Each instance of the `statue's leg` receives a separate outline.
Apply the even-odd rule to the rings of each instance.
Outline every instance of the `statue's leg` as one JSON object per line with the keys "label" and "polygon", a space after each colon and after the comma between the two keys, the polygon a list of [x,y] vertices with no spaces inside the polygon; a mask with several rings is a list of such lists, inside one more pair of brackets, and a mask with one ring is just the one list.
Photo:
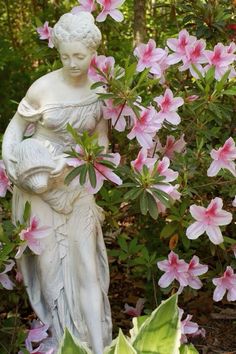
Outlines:
{"label": "statue's leg", "polygon": [[96,237],[97,233],[96,226],[96,220],[92,211],[87,204],[83,202],[80,207],[78,204],[76,208],[78,212],[76,219],[73,217],[70,223],[71,227],[69,239],[71,262],[72,267],[71,271],[74,277],[75,285],[78,289],[77,293],[79,298],[74,300],[80,302],[80,306],[87,328],[89,336],[90,344],[95,354],[103,354],[102,323],[102,294],[101,287],[98,276],[97,263]]}

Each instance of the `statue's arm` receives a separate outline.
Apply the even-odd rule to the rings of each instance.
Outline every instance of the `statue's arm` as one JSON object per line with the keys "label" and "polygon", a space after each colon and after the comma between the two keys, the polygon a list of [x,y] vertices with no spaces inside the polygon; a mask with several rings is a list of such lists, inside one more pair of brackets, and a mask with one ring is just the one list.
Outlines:
{"label": "statue's arm", "polygon": [[23,140],[23,135],[27,125],[27,122],[23,120],[17,112],[16,113],[10,122],[7,128],[3,138],[2,149],[2,156],[9,178],[14,182],[16,182],[16,176],[15,172],[16,162],[17,162],[14,156],[14,150],[15,146]]}

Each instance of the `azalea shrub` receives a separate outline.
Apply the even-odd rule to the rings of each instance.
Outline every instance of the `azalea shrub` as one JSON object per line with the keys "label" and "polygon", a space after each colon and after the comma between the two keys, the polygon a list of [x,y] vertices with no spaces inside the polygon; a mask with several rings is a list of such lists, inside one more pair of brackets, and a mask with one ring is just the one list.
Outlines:
{"label": "azalea shrub", "polygon": [[[180,13],[178,26],[170,22],[170,28],[157,37],[148,29],[150,36],[144,43],[139,43],[127,53],[127,47],[114,50],[114,41],[108,41],[99,54],[95,55],[91,62],[88,74],[93,83],[91,88],[96,90],[103,103],[103,118],[108,120],[110,143],[108,151],[98,144],[97,137],[86,134],[79,135],[68,125],[68,130],[75,141],[71,151],[66,151],[67,163],[72,168],[64,183],[71,184],[76,177],[90,194],[96,194],[97,203],[104,208],[105,215],[104,234],[107,241],[112,271],[121,270],[132,283],[143,282],[142,298],[138,298],[135,288],[133,294],[134,302],[129,304],[127,299],[122,299],[121,311],[128,317],[139,317],[143,312],[148,314],[166,298],[177,292],[179,296],[179,306],[184,307],[188,299],[198,301],[199,293],[205,293],[214,302],[236,301],[236,239],[235,220],[236,194],[235,100],[236,88],[235,53],[233,13],[227,6],[218,6],[213,0],[210,9],[207,2],[196,1],[195,8],[197,13],[201,14],[202,26],[196,18],[193,9],[185,5],[189,15],[188,19]],[[23,252],[32,252],[40,256],[43,249],[40,239],[50,234],[50,227],[30,213],[30,204],[25,206],[24,220],[15,225],[11,224],[9,201],[13,186],[9,180],[2,162],[0,168],[0,192],[2,208],[8,219],[3,221],[1,229],[0,280],[3,290],[12,293],[19,291],[13,284],[22,278],[15,266],[15,259],[20,258]],[[91,11],[109,39],[105,29],[116,21],[127,23],[129,16],[129,1],[95,1],[81,0],[77,6],[66,9],[76,14],[81,11]],[[25,352],[52,352],[44,350],[42,341],[48,336],[46,324],[28,321],[15,324],[22,329],[14,347]],[[183,317],[183,310],[179,309],[182,344],[190,342],[196,336],[205,336],[205,330],[192,320],[192,314]],[[47,53],[52,53],[51,28],[47,17],[42,18],[36,32],[43,41],[42,46]],[[216,30],[206,29],[204,8],[208,10]],[[29,126],[24,138],[32,135],[34,127]],[[54,55],[52,59],[52,68],[58,67]],[[181,1],[180,10],[185,8]]]}

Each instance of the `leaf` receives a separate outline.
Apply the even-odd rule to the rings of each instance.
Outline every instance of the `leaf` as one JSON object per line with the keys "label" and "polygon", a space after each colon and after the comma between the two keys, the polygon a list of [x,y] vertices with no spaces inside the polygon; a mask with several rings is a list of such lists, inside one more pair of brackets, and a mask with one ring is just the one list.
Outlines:
{"label": "leaf", "polygon": [[130,200],[128,199],[132,200],[137,199],[142,192],[142,189],[138,188],[140,187],[136,187],[134,188],[133,188],[124,195],[124,199],[126,200]]}
{"label": "leaf", "polygon": [[31,212],[31,204],[27,201],[25,204],[23,216],[23,219],[25,223],[29,220]]}
{"label": "leaf", "polygon": [[88,167],[89,179],[92,187],[95,188],[97,183],[97,180],[95,171],[94,167],[90,164],[88,164]]}
{"label": "leaf", "polygon": [[227,80],[230,73],[230,70],[228,70],[222,77],[220,81],[218,82],[217,83],[215,87],[215,88],[217,92],[221,92]]}
{"label": "leaf", "polygon": [[176,223],[172,222],[167,224],[166,224],[162,230],[160,234],[160,238],[168,238],[173,235],[176,230],[178,226]]}
{"label": "leaf", "polygon": [[106,84],[102,81],[98,81],[98,82],[93,83],[90,88],[92,90],[105,85]]}
{"label": "leaf", "polygon": [[136,352],[144,354],[153,353],[163,354],[172,353],[178,353],[178,349],[180,345],[180,339],[181,335],[177,302],[177,295],[175,294],[167,300],[162,302],[160,306],[152,312],[151,316],[143,323],[138,333],[133,342],[133,347],[138,351]]}
{"label": "leaf", "polygon": [[60,344],[60,346],[59,350],[57,354],[92,354],[92,353],[89,348],[86,347],[79,342],[79,340],[74,338],[74,335],[73,337],[67,328],[66,327],[62,341]]}
{"label": "leaf", "polygon": [[232,96],[236,95],[236,86],[232,87],[230,89],[223,91],[223,94],[226,95],[234,95]]}
{"label": "leaf", "polygon": [[82,168],[81,168],[79,181],[81,186],[84,185],[85,181],[86,183],[86,178],[88,170],[88,168],[87,164],[82,165]]}
{"label": "leaf", "polygon": [[148,207],[149,212],[152,218],[156,220],[158,216],[158,213],[157,204],[153,196],[149,193],[147,193]]}
{"label": "leaf", "polygon": [[211,66],[209,70],[207,72],[205,76],[205,80],[208,85],[209,85],[214,81],[215,71],[215,67],[213,66]]}
{"label": "leaf", "polygon": [[143,316],[135,317],[132,319],[133,327],[129,332],[130,332],[131,341],[133,341],[137,335],[140,329],[140,328],[142,325],[150,316],[146,315]]}
{"label": "leaf", "polygon": [[126,338],[123,333],[121,329],[120,328],[117,342],[115,348],[114,354],[137,354],[136,350],[135,350]]}
{"label": "leaf", "polygon": [[152,193],[157,197],[157,199],[167,207],[170,207],[169,199],[169,195],[163,191],[157,189],[151,188]]}
{"label": "leaf", "polygon": [[145,215],[147,214],[148,207],[148,203],[147,194],[146,190],[144,190],[141,195],[140,198],[140,209],[142,214]]}
{"label": "leaf", "polygon": [[82,166],[79,166],[73,169],[66,177],[64,182],[68,185],[71,181],[79,175],[84,165],[80,165]]}
{"label": "leaf", "polygon": [[12,243],[10,243],[3,245],[3,246],[0,251],[0,261],[4,261],[8,259],[8,256],[15,247],[16,246]]}
{"label": "leaf", "polygon": [[180,349],[179,350],[179,354],[197,354],[199,353],[195,347],[191,344],[189,345],[181,345]]}

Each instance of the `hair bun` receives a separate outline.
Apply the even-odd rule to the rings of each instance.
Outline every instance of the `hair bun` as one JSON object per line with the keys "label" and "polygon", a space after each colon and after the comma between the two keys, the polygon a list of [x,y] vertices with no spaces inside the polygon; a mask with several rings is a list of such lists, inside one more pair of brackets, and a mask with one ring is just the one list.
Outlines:
{"label": "hair bun", "polygon": [[94,18],[92,14],[88,12],[81,11],[79,12],[74,12],[72,13],[73,15],[78,17],[79,18],[81,22],[85,23],[89,23],[94,24]]}

